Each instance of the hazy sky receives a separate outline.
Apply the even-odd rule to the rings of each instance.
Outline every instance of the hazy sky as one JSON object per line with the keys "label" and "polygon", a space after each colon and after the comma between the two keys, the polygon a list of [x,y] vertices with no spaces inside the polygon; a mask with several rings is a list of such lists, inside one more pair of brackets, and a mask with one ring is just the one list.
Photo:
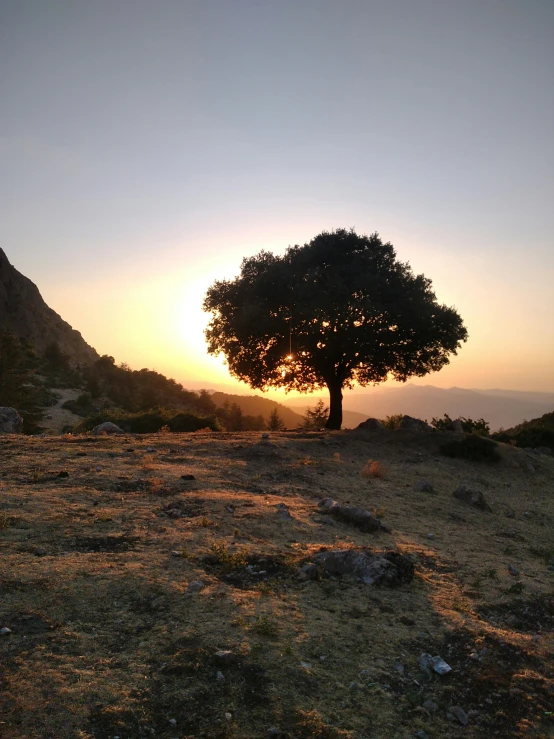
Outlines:
{"label": "hazy sky", "polygon": [[471,338],[448,368],[423,380],[441,386],[554,390],[554,2],[550,0],[265,0],[0,0],[0,244],[13,264],[38,285],[46,301],[100,351],[138,368],[149,366],[189,383],[227,381],[222,363],[206,356],[202,330],[206,317],[200,307],[205,289],[216,278],[235,276],[243,256],[305,242],[324,229],[354,226],[359,233],[379,232],[414,269],[431,277],[439,299],[459,309]]}

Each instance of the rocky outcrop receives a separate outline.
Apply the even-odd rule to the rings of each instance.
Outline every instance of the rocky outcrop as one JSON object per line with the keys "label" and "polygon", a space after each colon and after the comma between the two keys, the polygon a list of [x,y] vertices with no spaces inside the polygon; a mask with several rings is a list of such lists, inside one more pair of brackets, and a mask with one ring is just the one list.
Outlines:
{"label": "rocky outcrop", "polygon": [[0,433],[22,433],[23,429],[23,420],[16,409],[8,407],[0,407]]}
{"label": "rocky outcrop", "polygon": [[100,435],[105,435],[124,434],[123,430],[115,424],[111,422],[104,422],[92,428],[92,434],[102,436]]}
{"label": "rocky outcrop", "polygon": [[385,427],[383,425],[378,419],[374,418],[368,418],[367,420],[361,423],[357,427],[357,429],[362,430],[384,430]]}
{"label": "rocky outcrop", "polygon": [[56,343],[64,354],[68,356],[71,364],[90,364],[99,358],[97,352],[85,342],[80,333],[75,330],[44,302],[36,285],[14,268],[8,260],[4,252],[0,248],[0,330],[6,330],[29,342],[41,353],[52,343]]}
{"label": "rocky outcrop", "polygon": [[423,420],[404,415],[401,419],[398,428],[404,430],[414,430],[419,431],[426,430],[433,431],[432,427]]}

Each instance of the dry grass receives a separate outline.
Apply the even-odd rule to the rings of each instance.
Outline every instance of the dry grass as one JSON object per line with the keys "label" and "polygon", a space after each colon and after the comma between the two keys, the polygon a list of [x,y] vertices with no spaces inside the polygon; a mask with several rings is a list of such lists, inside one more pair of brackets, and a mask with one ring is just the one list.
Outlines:
{"label": "dry grass", "polygon": [[[552,737],[554,621],[553,565],[554,459],[533,456],[534,474],[527,468],[531,457],[521,450],[503,446],[501,463],[488,467],[439,456],[438,446],[448,435],[394,431],[369,433],[272,434],[269,443],[260,443],[259,434],[161,434],[143,438],[73,437],[30,438],[0,437],[0,627],[9,626],[12,635],[0,636],[0,735],[4,739],[26,739],[253,738],[264,737],[270,727],[279,726],[288,739],[406,739],[423,730],[431,737]],[[372,588],[344,579],[326,578],[305,583],[296,579],[295,568],[322,547],[369,546],[409,553],[416,562],[416,580],[397,589]],[[346,524],[330,521],[317,512],[317,501],[327,496],[378,512],[393,533],[364,534]],[[493,511],[489,514],[452,498],[459,484],[482,490]],[[448,676],[428,675],[417,664],[422,651],[440,655],[454,668]],[[388,471],[385,477],[373,475],[371,487],[359,475],[370,453]],[[450,705],[458,705],[471,716],[466,727],[447,717]],[[230,664],[218,664],[215,652],[228,649],[236,656]],[[418,492],[422,480],[430,482],[433,492]],[[423,706],[428,699],[439,707],[432,715]],[[202,581],[202,590],[187,591],[193,581]],[[282,516],[283,503],[293,518]]]}
{"label": "dry grass", "polygon": [[369,460],[364,467],[361,473],[364,478],[369,479],[380,479],[384,478],[386,473],[386,469],[382,463],[378,461]]}

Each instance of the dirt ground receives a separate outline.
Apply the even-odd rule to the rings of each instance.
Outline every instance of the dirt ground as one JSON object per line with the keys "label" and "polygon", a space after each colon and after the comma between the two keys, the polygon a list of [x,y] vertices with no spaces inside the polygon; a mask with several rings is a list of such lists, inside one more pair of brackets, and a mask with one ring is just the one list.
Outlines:
{"label": "dirt ground", "polygon": [[[554,737],[554,459],[501,445],[501,462],[478,464],[442,456],[438,447],[451,433],[377,431],[373,432],[272,433],[266,441],[257,433],[161,434],[143,437],[0,437],[0,651],[0,736],[4,739],[182,739],[187,738],[392,739],[455,737]],[[327,576],[303,583],[296,570],[322,548],[354,547],[409,554],[415,565],[415,579],[396,588],[372,587],[351,579]],[[326,496],[371,510],[392,532],[363,533],[351,525],[320,514],[316,503]],[[491,510],[483,510],[452,496],[461,484],[482,493]],[[440,656],[453,669],[443,676],[419,665],[423,653]]]}

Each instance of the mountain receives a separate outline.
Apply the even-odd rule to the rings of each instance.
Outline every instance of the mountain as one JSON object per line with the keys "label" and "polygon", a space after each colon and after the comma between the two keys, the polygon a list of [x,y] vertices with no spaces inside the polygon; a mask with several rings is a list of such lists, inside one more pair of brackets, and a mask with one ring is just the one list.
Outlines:
{"label": "mountain", "polygon": [[457,388],[443,389],[432,386],[407,385],[403,387],[388,389],[377,389],[367,394],[358,394],[345,398],[345,408],[379,418],[399,413],[430,420],[434,417],[441,417],[446,413],[454,419],[461,416],[475,419],[482,418],[489,422],[491,429],[510,427],[522,422],[525,419],[534,418],[554,409],[554,394],[543,393],[538,396],[534,393],[514,393],[507,391],[502,395],[498,391],[472,390]]}
{"label": "mountain", "polygon": [[[382,387],[370,388],[365,392],[345,392],[343,401],[344,427],[351,428],[367,417],[384,418],[389,415],[402,414],[429,420],[435,417],[441,417],[446,413],[453,418],[464,417],[476,419],[483,418],[488,421],[492,429],[513,427],[527,419],[536,418],[554,409],[554,393],[501,390],[473,390],[458,388],[443,389],[428,385],[422,386],[408,384],[400,387]],[[309,403],[302,399],[290,400],[287,405],[299,413],[303,413],[306,407],[314,405],[321,396],[327,404],[329,399],[324,395],[311,397]],[[360,415],[351,416],[350,411]]]}
{"label": "mountain", "polygon": [[0,329],[6,330],[31,343],[39,352],[43,352],[49,345],[56,343],[72,364],[89,364],[99,358],[97,352],[85,342],[80,333],[74,329],[46,304],[35,284],[15,269],[10,263],[5,253],[0,248]]}
{"label": "mountain", "polygon": [[294,429],[303,422],[303,417],[286,406],[275,401],[255,395],[237,395],[220,392],[215,392],[210,395],[213,402],[219,407],[223,407],[226,402],[230,404],[237,404],[245,415],[250,415],[255,416],[262,415],[266,421],[274,409],[277,409],[282,420],[286,428]]}

